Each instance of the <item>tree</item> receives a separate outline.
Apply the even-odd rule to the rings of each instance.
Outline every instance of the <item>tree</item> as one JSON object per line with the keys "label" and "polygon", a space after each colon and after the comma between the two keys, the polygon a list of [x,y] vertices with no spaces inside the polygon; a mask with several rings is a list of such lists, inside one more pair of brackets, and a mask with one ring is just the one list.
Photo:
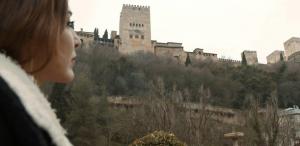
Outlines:
{"label": "tree", "polygon": [[284,60],[283,53],[280,53],[280,62],[283,62]]}
{"label": "tree", "polygon": [[94,31],[94,40],[98,40],[99,39],[99,35],[98,28],[95,28]]}
{"label": "tree", "polygon": [[242,54],[242,65],[245,66],[247,65],[247,62],[244,52]]}
{"label": "tree", "polygon": [[[247,138],[251,141],[249,142],[252,146],[254,144],[257,146],[278,146],[279,143],[281,138],[280,137],[280,132],[281,134],[280,127],[280,116],[277,99],[276,95],[273,92],[271,96],[268,100],[265,108],[262,108],[260,101],[252,96],[250,98],[250,106],[248,112],[248,113],[245,118],[246,120],[246,127],[250,128],[244,131],[247,132]],[[286,136],[286,134],[282,133],[281,136]]]}
{"label": "tree", "polygon": [[108,39],[108,33],[107,29],[106,29],[102,37],[104,39]]}
{"label": "tree", "polygon": [[185,62],[185,66],[187,66],[191,64],[191,62],[189,54],[187,54],[187,57]]}

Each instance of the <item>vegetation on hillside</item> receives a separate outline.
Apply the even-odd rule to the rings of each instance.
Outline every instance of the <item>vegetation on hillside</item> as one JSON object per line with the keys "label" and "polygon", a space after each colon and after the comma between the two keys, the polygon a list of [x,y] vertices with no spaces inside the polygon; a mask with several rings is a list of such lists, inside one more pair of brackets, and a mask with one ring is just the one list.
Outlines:
{"label": "vegetation on hillside", "polygon": [[[283,62],[270,66],[263,65],[253,66],[242,65],[236,68],[229,63],[214,62],[210,60],[195,62],[178,63],[175,58],[163,58],[148,54],[138,53],[123,57],[116,49],[95,43],[86,51],[87,47],[78,51],[78,61],[75,67],[76,78],[71,85],[53,84],[52,91],[48,91],[52,105],[57,111],[58,116],[62,119],[62,123],[69,132],[69,137],[76,146],[94,146],[99,145],[111,146],[128,145],[138,138],[157,130],[170,131],[190,146],[219,145],[224,143],[223,133],[230,132],[234,127],[241,131],[245,128],[254,129],[250,134],[258,135],[268,130],[263,128],[263,124],[258,125],[254,118],[247,120],[255,123],[248,123],[246,128],[222,123],[211,118],[211,114],[207,112],[199,112],[195,114],[192,110],[184,111],[179,107],[183,103],[197,103],[203,105],[214,105],[238,109],[242,111],[250,111],[249,113],[255,113],[253,100],[257,101],[259,107],[267,107],[271,97],[279,97],[275,105],[283,108],[300,104],[300,69],[298,64],[288,64]],[[118,96],[134,98],[143,103],[140,107],[129,108],[112,108],[107,100],[107,96]],[[245,144],[253,145],[257,139],[250,139]],[[262,132],[255,130],[256,125]]]}

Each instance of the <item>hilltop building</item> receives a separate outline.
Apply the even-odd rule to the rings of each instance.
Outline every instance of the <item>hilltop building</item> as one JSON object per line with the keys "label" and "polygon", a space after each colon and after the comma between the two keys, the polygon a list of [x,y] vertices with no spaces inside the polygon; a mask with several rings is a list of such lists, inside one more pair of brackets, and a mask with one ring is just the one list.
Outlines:
{"label": "hilltop building", "polygon": [[201,61],[209,59],[210,60],[214,61],[218,61],[217,54],[213,53],[207,53],[203,51],[205,49],[197,48],[192,52],[187,52],[187,53],[189,56],[192,62],[197,61],[195,60],[199,60]]}
{"label": "hilltop building", "polygon": [[[78,31],[77,34],[82,37],[83,45],[87,46],[93,42],[93,41],[97,41],[97,43],[117,49],[121,54],[127,55],[138,52],[153,53],[158,56],[170,57],[178,60],[180,64],[184,64],[188,56],[191,62],[207,60],[218,61],[224,63],[234,64],[235,67],[241,64],[241,61],[235,60],[226,59],[222,59],[218,58],[217,54],[204,52],[203,49],[197,48],[192,52],[185,52],[182,43],[174,42],[169,42],[165,43],[159,42],[151,39],[151,30],[150,7],[148,6],[130,5],[124,4],[120,15],[119,30],[119,35],[117,31],[111,31],[110,38],[103,38],[99,37],[98,31],[96,28],[94,33],[90,32]],[[246,58],[249,65],[258,64],[256,52],[250,51],[245,51]]]}
{"label": "hilltop building", "polygon": [[257,65],[258,63],[257,52],[256,51],[252,51],[246,50],[242,52],[242,59],[244,55],[246,61],[248,65]]}
{"label": "hilltop building", "polygon": [[299,55],[300,49],[300,38],[294,37],[291,38],[284,43],[285,53],[287,62],[288,61],[295,61],[295,60],[300,62],[300,53]]}
{"label": "hilltop building", "polygon": [[153,41],[152,40],[152,44],[154,49],[154,54],[156,54],[158,56],[173,58],[179,61],[179,63],[184,63],[186,59],[187,55],[183,48],[182,43],[170,42],[164,43]]}
{"label": "hilltop building", "polygon": [[267,59],[267,64],[274,64],[285,60],[284,57],[285,59],[284,51],[283,51],[276,50],[271,53],[271,54],[266,57]]}
{"label": "hilltop building", "polygon": [[150,8],[149,6],[127,5],[123,5],[120,17],[119,32],[120,32],[121,44],[119,47],[119,51],[124,54],[128,54],[133,53],[138,51],[149,52],[153,53],[154,51],[151,44],[151,33],[150,12]]}

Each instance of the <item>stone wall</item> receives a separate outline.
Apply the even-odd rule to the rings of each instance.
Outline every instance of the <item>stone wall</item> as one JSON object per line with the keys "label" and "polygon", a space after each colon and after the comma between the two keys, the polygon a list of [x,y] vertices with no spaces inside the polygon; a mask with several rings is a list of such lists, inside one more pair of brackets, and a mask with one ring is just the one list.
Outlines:
{"label": "stone wall", "polygon": [[180,64],[184,64],[186,60],[187,55],[185,51],[183,49],[182,43],[176,43],[172,42],[164,43],[155,42],[153,43],[154,49],[154,54],[158,56],[167,57],[173,58],[179,61]]}
{"label": "stone wall", "polygon": [[269,64],[273,64],[281,61],[281,56],[282,56],[284,60],[284,51],[281,51],[277,50],[271,53],[271,54],[267,56],[267,63]]}
{"label": "stone wall", "polygon": [[248,65],[254,65],[258,64],[257,52],[255,51],[243,51],[242,54],[242,59],[243,57],[243,53],[245,55],[245,59],[246,59]]}
{"label": "stone wall", "polygon": [[93,42],[94,40],[94,33],[92,32],[84,32],[82,28],[81,31],[77,31],[76,34],[80,37],[81,41],[82,48],[88,49]]}
{"label": "stone wall", "polygon": [[192,52],[187,52],[189,56],[192,63],[196,61],[210,60],[214,61],[218,61],[217,54],[211,53],[207,53],[202,50],[204,49],[197,48]]}
{"label": "stone wall", "polygon": [[233,66],[237,67],[241,65],[241,61],[240,60],[226,59],[222,58],[218,58],[218,62],[232,65]]}

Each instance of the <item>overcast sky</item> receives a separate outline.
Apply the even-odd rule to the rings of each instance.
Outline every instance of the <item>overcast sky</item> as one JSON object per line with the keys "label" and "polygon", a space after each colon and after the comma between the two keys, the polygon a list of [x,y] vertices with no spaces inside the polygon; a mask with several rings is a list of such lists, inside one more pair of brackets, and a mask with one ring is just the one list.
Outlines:
{"label": "overcast sky", "polygon": [[293,36],[300,37],[300,0],[69,0],[70,7],[73,12],[73,19],[75,22],[75,30],[82,28],[86,31],[93,31],[95,27],[99,28],[100,35],[106,29],[119,31],[119,20],[121,9],[123,4],[143,5],[150,6],[151,10],[151,18],[152,40],[156,40],[160,42],[182,42],[186,51],[192,51],[196,48],[203,48],[205,52],[217,53],[219,58],[224,57],[234,59],[241,60],[240,54],[244,50],[257,50],[259,62],[266,63],[266,56],[275,50],[284,50],[283,43]]}

